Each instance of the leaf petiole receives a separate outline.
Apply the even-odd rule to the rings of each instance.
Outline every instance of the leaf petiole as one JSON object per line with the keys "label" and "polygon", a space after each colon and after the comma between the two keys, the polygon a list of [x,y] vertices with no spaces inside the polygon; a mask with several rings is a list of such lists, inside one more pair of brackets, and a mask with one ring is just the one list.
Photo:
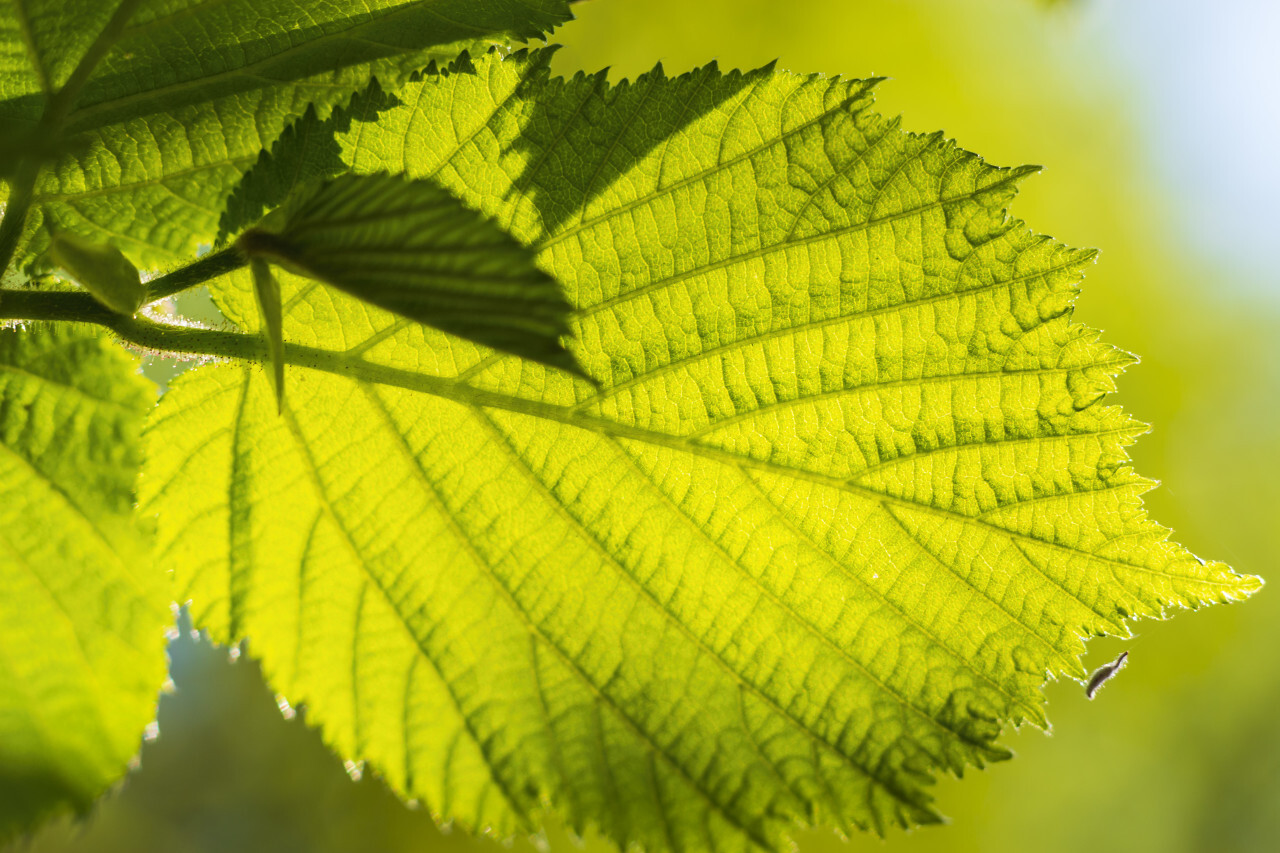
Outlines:
{"label": "leaf petiole", "polygon": [[145,303],[155,302],[227,274],[248,265],[248,258],[235,247],[231,246],[221,250],[207,254],[193,262],[148,282]]}

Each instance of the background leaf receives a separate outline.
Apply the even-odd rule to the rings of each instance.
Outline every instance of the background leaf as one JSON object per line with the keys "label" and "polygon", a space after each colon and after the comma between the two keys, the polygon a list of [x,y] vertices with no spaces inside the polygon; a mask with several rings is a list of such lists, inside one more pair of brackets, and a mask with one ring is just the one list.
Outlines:
{"label": "background leaf", "polygon": [[[221,205],[242,174],[283,128],[313,104],[321,118],[375,76],[394,82],[438,57],[452,58],[467,47],[542,35],[569,17],[566,0],[432,0],[377,0],[339,4],[300,0],[221,0],[215,3],[155,0],[143,3],[88,83],[66,123],[66,132],[80,147],[47,167],[37,188],[36,201],[57,226],[101,239],[111,238],[140,265],[191,255],[199,244],[213,242]],[[23,58],[23,14],[6,30],[0,29],[0,120],[12,134],[30,131],[40,117],[44,101],[34,68],[53,62],[46,52]],[[74,10],[51,0],[23,0],[17,8],[38,24],[40,44],[58,44],[71,57],[98,29],[84,29]],[[39,216],[31,217],[24,256],[29,259],[43,249]],[[64,45],[53,37],[69,29],[75,33]]]}
{"label": "background leaf", "polygon": [[154,718],[156,697],[165,672],[164,632],[171,619],[166,578],[147,560],[147,544],[131,520],[141,419],[152,400],[151,385],[134,374],[136,363],[113,344],[78,329],[37,329],[0,331],[0,836],[4,840],[60,808],[84,810],[119,776],[138,749],[144,726]]}
{"label": "background leaf", "polygon": [[[180,381],[152,426],[145,507],[161,513],[160,542],[203,624],[219,639],[250,636],[275,687],[309,707],[340,754],[369,759],[394,787],[468,826],[528,827],[548,799],[575,825],[656,849],[775,849],[796,825],[883,828],[936,819],[925,790],[931,774],[1007,756],[995,741],[1005,722],[1043,721],[1039,687],[1048,675],[1081,676],[1082,635],[1127,632],[1126,618],[1246,596],[1259,582],[1195,559],[1146,519],[1123,448],[1143,427],[1100,401],[1128,358],[1069,320],[1080,268],[1093,257],[1033,235],[1002,211],[1022,170],[996,170],[937,136],[910,136],[869,111],[868,83],[778,73],[653,75],[610,89],[600,76],[551,81],[540,53],[422,77],[372,126],[341,140],[354,167],[435,176],[531,243],[576,305],[574,352],[603,389],[393,321],[327,290],[284,278],[290,360],[327,371],[291,370],[287,416],[275,419],[266,386],[252,367],[203,370]],[[221,292],[227,311],[245,317],[240,292]]]}

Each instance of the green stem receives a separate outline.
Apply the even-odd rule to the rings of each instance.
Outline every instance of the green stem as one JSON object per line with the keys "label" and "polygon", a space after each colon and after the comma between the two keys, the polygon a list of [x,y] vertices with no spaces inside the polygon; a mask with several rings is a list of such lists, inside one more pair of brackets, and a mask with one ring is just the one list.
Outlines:
{"label": "green stem", "polygon": [[[110,330],[123,340],[141,348],[166,353],[221,357],[270,365],[270,355],[266,339],[262,335],[165,325],[143,318],[118,314],[103,306],[87,293],[75,291],[0,290],[0,320],[70,322],[93,324]],[[340,352],[286,343],[283,360],[287,364],[373,382],[465,400],[470,392],[481,393],[457,381],[379,365]]]}
{"label": "green stem", "polygon": [[[247,361],[269,366],[271,362],[267,339],[261,335],[168,325],[112,312],[85,292],[68,291],[0,290],[0,320],[70,322],[87,323],[107,328],[123,340],[141,348],[164,353],[202,355]],[[367,361],[343,352],[290,343],[284,343],[284,363],[349,378],[427,393],[470,405],[483,405],[546,417],[591,428],[603,424],[614,430],[612,423],[573,412],[568,408],[484,391],[452,378],[439,377]]]}
{"label": "green stem", "polygon": [[173,295],[248,265],[248,258],[233,246],[206,255],[192,263],[147,283],[145,302],[150,303]]}
{"label": "green stem", "polygon": [[119,314],[102,305],[88,293],[74,291],[0,290],[0,320],[71,322],[86,323],[107,328],[124,340],[143,348],[178,354],[199,354],[262,361],[265,357],[265,344],[255,335],[166,325],[142,318]]}
{"label": "green stem", "polygon": [[[0,290],[0,320],[50,321],[88,323],[108,328],[123,340],[141,348],[163,353],[202,355],[252,362],[268,367],[272,364],[267,338],[262,335],[166,325],[143,318],[116,314],[82,291],[62,291]],[[366,382],[430,394],[466,405],[495,408],[544,418],[589,429],[644,441],[658,440],[683,447],[684,439],[626,426],[598,417],[574,412],[571,407],[522,398],[477,388],[453,377],[440,377],[372,362],[349,353],[284,342],[284,364]]]}

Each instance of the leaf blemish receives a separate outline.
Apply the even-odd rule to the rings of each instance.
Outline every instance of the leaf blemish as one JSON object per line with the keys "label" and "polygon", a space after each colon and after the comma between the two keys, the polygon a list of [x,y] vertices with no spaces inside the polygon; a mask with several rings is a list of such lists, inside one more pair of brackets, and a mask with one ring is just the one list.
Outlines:
{"label": "leaf blemish", "polygon": [[1124,650],[1115,660],[1100,667],[1091,675],[1086,687],[1086,695],[1088,699],[1092,700],[1099,689],[1112,678],[1126,665],[1128,652]]}

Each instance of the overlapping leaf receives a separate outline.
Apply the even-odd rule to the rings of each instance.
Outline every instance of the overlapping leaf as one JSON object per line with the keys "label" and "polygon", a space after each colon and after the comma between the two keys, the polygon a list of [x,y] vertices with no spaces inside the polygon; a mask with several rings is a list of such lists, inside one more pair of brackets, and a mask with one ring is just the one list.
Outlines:
{"label": "overlapping leaf", "polygon": [[[314,104],[322,117],[377,75],[392,81],[438,57],[454,57],[460,49],[490,41],[538,36],[569,17],[566,0],[365,0],[356,4],[308,0],[221,0],[212,4],[178,0],[124,1],[135,9],[83,87],[65,121],[64,138],[76,144],[48,166],[36,190],[36,206],[58,226],[100,239],[113,238],[136,262],[149,263],[192,254],[198,244],[212,242],[221,205],[243,173],[286,124]],[[20,0],[0,31],[0,126],[14,139],[35,132],[49,93],[63,83],[114,9],[114,4]],[[35,216],[28,231],[27,257],[44,247]]]}
{"label": "overlapping leaf", "polygon": [[395,98],[386,96],[379,82],[374,79],[348,103],[335,109],[323,120],[313,108],[309,108],[302,117],[288,125],[267,151],[263,150],[256,161],[245,173],[228,198],[219,222],[218,243],[222,243],[258,222],[267,212],[281,206],[291,193],[314,181],[339,175],[347,170],[335,137],[350,129],[353,120],[376,121],[379,110],[388,108],[397,102]]}
{"label": "overlapping leaf", "polygon": [[[271,216],[278,221],[246,232],[236,245],[255,258],[266,259],[394,313],[496,349],[582,375],[558,339],[569,332],[566,321],[568,307],[555,280],[535,266],[532,253],[493,223],[432,181],[385,174],[360,176],[347,174],[301,190]],[[255,285],[268,330],[274,327],[262,298],[262,274],[255,272]]]}
{"label": "overlapping leaf", "polygon": [[156,700],[165,669],[164,630],[170,622],[168,579],[147,560],[147,543],[132,524],[132,490],[138,463],[138,440],[143,414],[152,402],[151,386],[135,374],[136,363],[112,343],[78,329],[0,331],[0,840],[30,826],[36,818],[61,808],[85,809],[124,769],[139,747],[144,726],[154,718]]}
{"label": "overlapping leaf", "polygon": [[[543,53],[423,76],[372,124],[339,139],[354,168],[435,177],[529,243],[575,305],[573,352],[602,388],[395,318],[316,285],[285,276],[285,332],[292,367],[282,416],[258,367],[203,368],[179,381],[153,420],[142,501],[160,516],[159,544],[199,622],[224,640],[250,636],[276,687],[308,707],[342,755],[371,760],[396,789],[469,826],[529,827],[549,801],[573,823],[652,850],[776,850],[796,824],[875,828],[933,820],[928,777],[1006,756],[995,740],[1006,722],[1044,721],[1039,688],[1048,675],[1081,675],[1082,636],[1127,632],[1125,618],[1246,596],[1259,582],[1194,558],[1145,517],[1124,447],[1144,428],[1101,400],[1128,359],[1069,318],[1082,268],[1093,256],[1033,235],[1003,211],[1023,170],[997,170],[938,136],[910,136],[870,111],[869,83],[762,71],[742,76],[705,69],[672,81],[658,72],[612,88],[600,76],[550,80]],[[244,287],[217,294],[228,313],[252,325],[252,298]]]}

